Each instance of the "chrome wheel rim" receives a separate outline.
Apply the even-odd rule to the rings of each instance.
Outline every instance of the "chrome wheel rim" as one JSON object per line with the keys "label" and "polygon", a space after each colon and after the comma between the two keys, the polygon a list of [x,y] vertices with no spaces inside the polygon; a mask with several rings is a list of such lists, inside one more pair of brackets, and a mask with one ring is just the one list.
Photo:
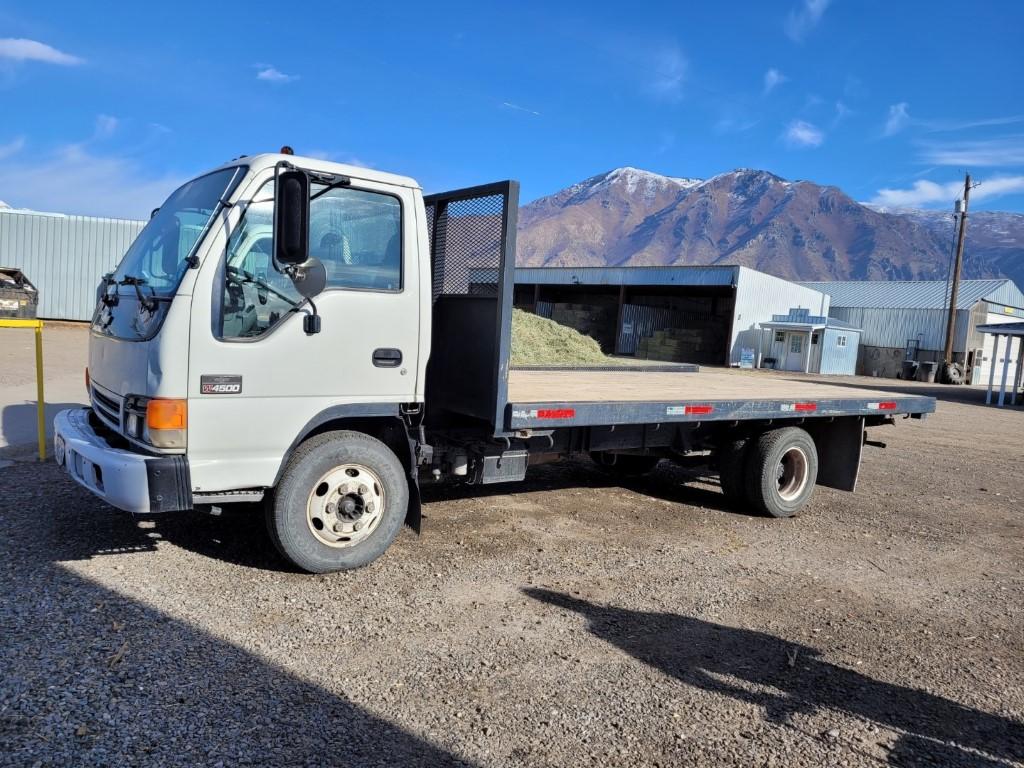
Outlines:
{"label": "chrome wheel rim", "polygon": [[777,470],[778,493],[783,500],[792,501],[798,498],[803,493],[808,481],[808,460],[805,451],[801,448],[795,446],[788,449],[781,457]]}
{"label": "chrome wheel rim", "polygon": [[307,523],[310,531],[319,542],[334,548],[354,547],[371,535],[381,521],[385,507],[385,496],[383,486],[377,474],[361,464],[344,464],[330,470],[315,483],[309,495],[307,505]]}

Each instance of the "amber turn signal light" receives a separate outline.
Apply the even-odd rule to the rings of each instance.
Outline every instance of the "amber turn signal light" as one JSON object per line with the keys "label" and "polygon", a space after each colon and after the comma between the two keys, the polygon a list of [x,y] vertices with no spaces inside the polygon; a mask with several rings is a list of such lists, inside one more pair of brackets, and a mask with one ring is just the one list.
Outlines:
{"label": "amber turn signal light", "polygon": [[146,425],[151,430],[183,430],[187,428],[187,400],[173,399],[153,399],[148,402],[146,410]]}

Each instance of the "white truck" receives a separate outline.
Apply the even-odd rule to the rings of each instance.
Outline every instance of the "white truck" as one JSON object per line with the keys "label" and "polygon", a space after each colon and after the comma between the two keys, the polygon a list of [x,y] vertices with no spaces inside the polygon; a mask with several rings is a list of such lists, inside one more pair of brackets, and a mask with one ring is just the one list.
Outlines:
{"label": "white truck", "polygon": [[445,480],[480,483],[522,481],[531,462],[587,453],[612,473],[643,473],[662,460],[711,459],[727,495],[746,508],[783,518],[804,507],[817,484],[853,491],[867,426],[893,422],[896,415],[920,418],[935,408],[933,399],[726,371],[576,370],[516,370],[509,367],[518,185],[510,181],[426,197],[413,179],[294,155],[267,154],[240,158],[186,183],[168,198],[99,289],[91,328],[87,380],[92,407],[63,411],[55,418],[55,456],[74,480],[115,507],[141,516],[262,501],[270,536],[284,557],[306,572],[326,572],[363,566],[384,553],[404,522],[419,531],[421,482]]}

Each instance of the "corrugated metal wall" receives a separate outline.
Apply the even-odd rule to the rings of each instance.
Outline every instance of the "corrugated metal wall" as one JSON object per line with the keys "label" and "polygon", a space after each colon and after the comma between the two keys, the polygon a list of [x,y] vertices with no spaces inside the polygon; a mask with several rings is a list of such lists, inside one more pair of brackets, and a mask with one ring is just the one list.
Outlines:
{"label": "corrugated metal wall", "polygon": [[[862,332],[860,343],[867,347],[905,348],[908,340],[920,338],[920,349],[941,350],[944,346],[947,313],[940,309],[909,309],[895,308],[881,309],[834,307],[828,312],[829,316],[860,328]],[[955,324],[954,350],[960,353],[965,349],[970,317],[970,310],[958,310]]]}
{"label": "corrugated metal wall", "polygon": [[147,222],[39,213],[0,211],[0,265],[17,267],[23,271],[40,291],[38,314],[43,319],[90,320],[95,306],[95,291],[102,275],[112,270]]}
{"label": "corrugated metal wall", "polygon": [[739,267],[739,272],[734,310],[732,336],[730,343],[730,361],[738,364],[742,347],[749,347],[759,350],[761,342],[760,322],[771,320],[773,314],[785,315],[793,308],[803,308],[811,310],[811,314],[828,316],[829,296],[818,291],[745,267]]}
{"label": "corrugated metal wall", "polygon": [[[860,333],[845,329],[825,328],[821,336],[819,373],[839,375],[853,375],[856,371]],[[845,337],[846,341],[845,346],[839,346],[839,337]]]}

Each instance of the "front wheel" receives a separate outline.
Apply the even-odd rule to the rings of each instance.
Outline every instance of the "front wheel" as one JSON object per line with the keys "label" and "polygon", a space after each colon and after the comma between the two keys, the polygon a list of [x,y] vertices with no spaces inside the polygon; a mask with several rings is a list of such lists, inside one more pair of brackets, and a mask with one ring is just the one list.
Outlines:
{"label": "front wheel", "polygon": [[335,431],[316,436],[299,446],[291,458],[267,511],[268,530],[274,543],[283,556],[299,568],[314,573],[324,573],[361,567],[378,558],[395,538],[404,520],[408,503],[408,484],[401,462],[383,442],[364,434],[350,431]]}
{"label": "front wheel", "polygon": [[806,431],[797,427],[788,427],[764,432],[750,445],[746,462],[746,499],[760,512],[778,518],[790,517],[802,509],[813,494],[818,471],[818,458],[815,443]]}

